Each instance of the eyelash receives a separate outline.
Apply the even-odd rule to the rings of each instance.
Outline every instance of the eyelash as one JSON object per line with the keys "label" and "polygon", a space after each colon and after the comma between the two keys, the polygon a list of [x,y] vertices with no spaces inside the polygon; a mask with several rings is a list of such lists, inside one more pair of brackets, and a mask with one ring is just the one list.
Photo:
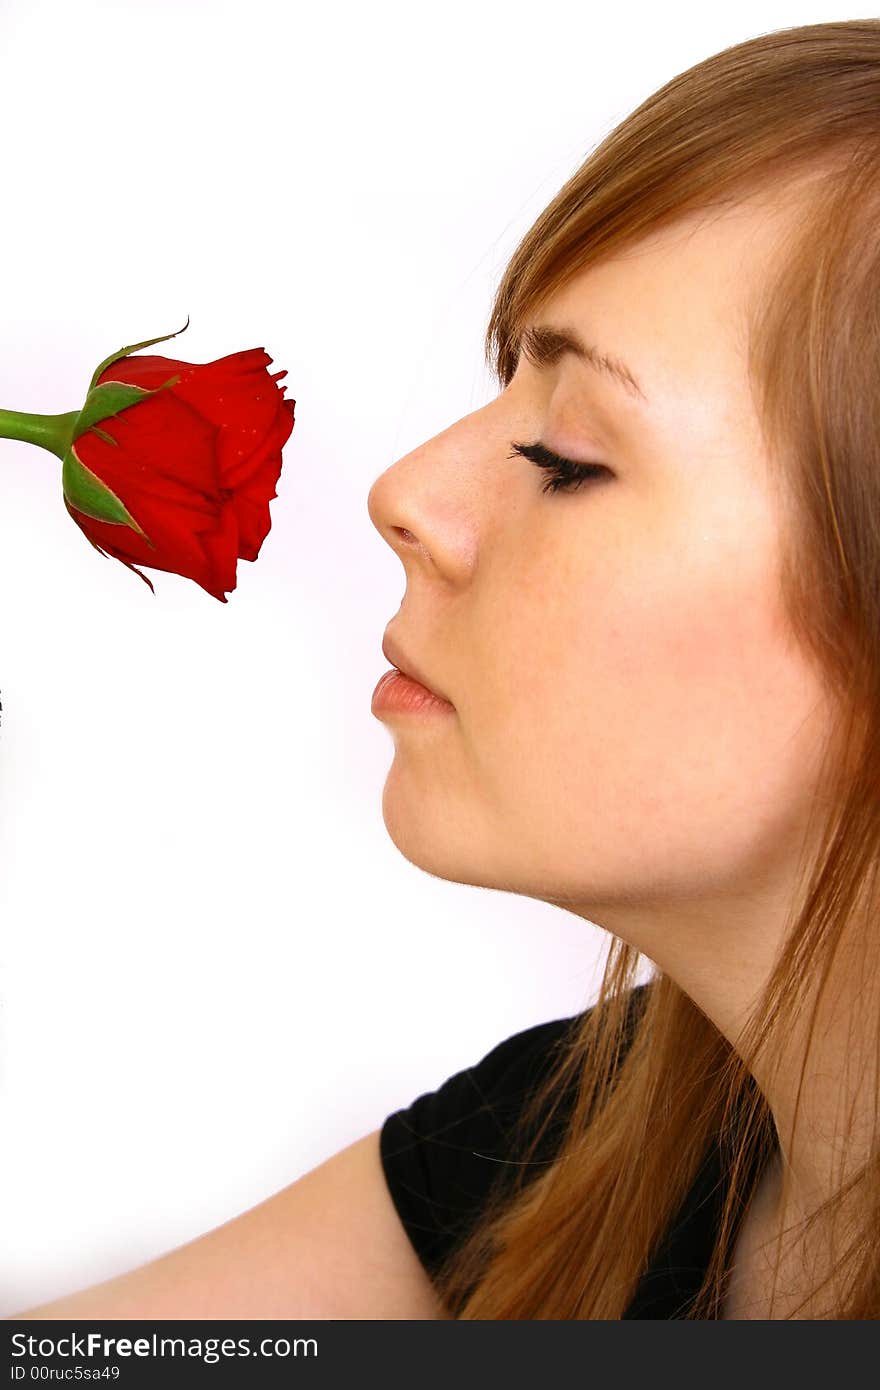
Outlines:
{"label": "eyelash", "polygon": [[556,454],[539,442],[532,444],[512,443],[512,452],[507,456],[512,459],[519,454],[547,472],[548,476],[542,489],[543,493],[554,493],[561,490],[577,491],[583,482],[592,480],[610,471],[603,465],[594,463],[580,464]]}

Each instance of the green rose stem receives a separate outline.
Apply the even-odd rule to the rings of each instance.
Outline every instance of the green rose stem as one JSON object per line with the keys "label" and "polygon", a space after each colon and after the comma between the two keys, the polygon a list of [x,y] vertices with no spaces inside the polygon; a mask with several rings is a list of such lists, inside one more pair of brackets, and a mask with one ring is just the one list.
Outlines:
{"label": "green rose stem", "polygon": [[0,410],[0,437],[12,439],[33,444],[48,450],[63,460],[72,444],[75,424],[80,414],[80,410],[54,415],[47,415],[7,410]]}
{"label": "green rose stem", "polygon": [[188,327],[189,315],[185,325],[176,332],[126,346],[109,355],[95,368],[84,405],[80,410],[53,415],[0,410],[0,438],[11,438],[47,449],[62,460],[62,488],[66,504],[96,520],[129,527],[142,537],[151,550],[157,548],[128,511],[120,498],[91,470],[87,468],[77,454],[76,440],[89,429],[110,445],[116,446],[117,441],[100,423],[108,424],[123,411],[179,381],[181,376],[175,373],[154,389],[143,388],[113,379],[98,385],[98,379],[107,368],[133,352],[176,336]]}
{"label": "green rose stem", "polygon": [[[47,449],[62,460],[62,486],[65,499],[92,518],[129,526],[141,535],[153,549],[152,543],[118,497],[90,470],[84,466],[77,455],[74,441],[89,425],[86,417],[89,404],[88,400],[84,409],[55,415],[0,410],[0,437],[11,438]],[[101,437],[116,442],[93,422],[91,426]],[[98,405],[97,416],[104,419],[111,411],[106,411],[104,405]],[[114,385],[109,390],[127,392],[129,388]],[[138,397],[149,393],[138,392]]]}

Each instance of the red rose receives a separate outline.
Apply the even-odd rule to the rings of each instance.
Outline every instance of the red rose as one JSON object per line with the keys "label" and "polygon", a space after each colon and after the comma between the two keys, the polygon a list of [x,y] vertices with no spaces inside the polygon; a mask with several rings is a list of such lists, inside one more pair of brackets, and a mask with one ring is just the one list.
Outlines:
{"label": "red rose", "polygon": [[287,372],[268,373],[271,360],[263,348],[252,348],[201,365],[159,356],[124,356],[109,364],[94,383],[120,382],[154,392],[94,424],[76,437],[73,446],[78,460],[117,497],[139,529],[88,515],[64,498],[69,513],[96,548],[128,565],[154,590],[151,582],[132,561],[190,578],[223,603],[235,588],[237,559],[255,560],[271,525],[269,506],[282,468],[281,449],[293,430],[295,401],[284,399],[285,386],[275,385]]}

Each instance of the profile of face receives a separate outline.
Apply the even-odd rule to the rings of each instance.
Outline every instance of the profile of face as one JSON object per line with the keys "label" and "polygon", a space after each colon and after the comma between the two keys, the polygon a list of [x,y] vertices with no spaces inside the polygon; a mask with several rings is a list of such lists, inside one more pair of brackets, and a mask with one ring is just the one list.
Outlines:
{"label": "profile of face", "polygon": [[[692,214],[578,275],[532,321],[563,329],[627,367],[629,382],[569,353],[540,368],[522,353],[514,377],[502,394],[396,462],[376,479],[367,499],[370,519],[404,564],[406,593],[388,631],[428,684],[452,701],[454,714],[384,714],[395,748],[381,803],[387,831],[404,856],[433,875],[555,902],[626,937],[659,960],[666,910],[677,922],[752,924],[756,906],[779,905],[803,830],[828,716],[818,675],[794,643],[782,606],[779,571],[782,516],[748,374],[746,303],[773,261],[786,215],[756,198],[711,214]],[[604,470],[575,489],[548,491],[546,471],[512,451],[512,443],[536,443],[577,462],[604,464]]]}

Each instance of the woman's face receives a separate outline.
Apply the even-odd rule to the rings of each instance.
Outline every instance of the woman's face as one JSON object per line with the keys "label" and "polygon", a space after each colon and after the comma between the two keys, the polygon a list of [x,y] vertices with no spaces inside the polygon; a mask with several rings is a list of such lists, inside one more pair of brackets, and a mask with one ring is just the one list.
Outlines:
{"label": "woman's face", "polygon": [[[688,217],[617,258],[585,270],[544,308],[535,321],[565,329],[626,365],[644,394],[568,354],[541,371],[522,356],[508,389],[387,469],[371,487],[370,518],[405,566],[406,592],[389,630],[402,655],[455,705],[453,715],[380,714],[393,736],[394,756],[383,794],[383,818],[393,841],[407,859],[440,877],[556,902],[631,939],[656,960],[663,954],[649,927],[665,908],[694,922],[751,921],[755,905],[783,902],[794,837],[802,827],[826,716],[818,678],[789,638],[779,594],[780,515],[747,374],[746,301],[770,262],[781,219],[755,202],[719,214]],[[510,448],[535,441],[575,461],[603,463],[610,472],[572,492],[544,493],[545,473]]]}

